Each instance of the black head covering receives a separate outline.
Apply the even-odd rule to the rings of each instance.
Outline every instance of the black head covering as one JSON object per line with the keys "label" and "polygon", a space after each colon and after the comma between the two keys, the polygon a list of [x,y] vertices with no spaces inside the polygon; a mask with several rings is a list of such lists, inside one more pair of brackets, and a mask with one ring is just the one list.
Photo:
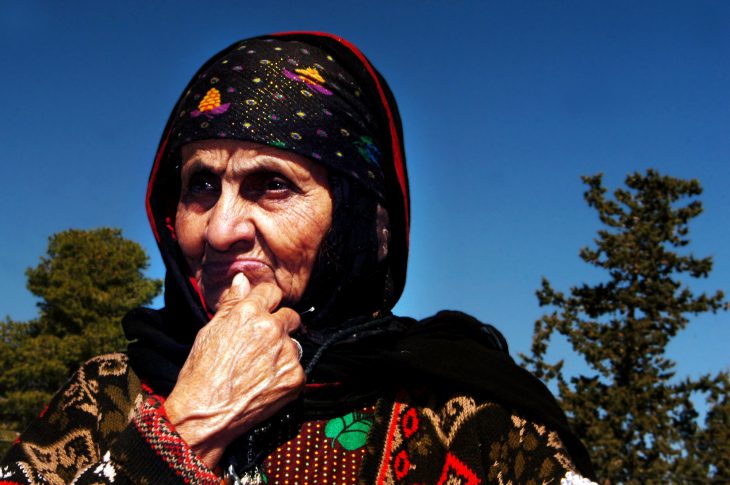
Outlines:
{"label": "black head covering", "polygon": [[[341,38],[327,34],[297,33],[253,38],[236,43],[211,58],[196,74],[177,103],[168,122],[152,172],[148,192],[148,214],[168,271],[167,285],[180,286],[190,305],[194,306],[198,329],[210,318],[175,240],[174,217],[179,191],[180,146],[190,142],[209,139],[234,139],[260,143],[295,152],[327,167],[334,205],[332,227],[325,238],[309,284],[296,310],[315,309],[304,318],[306,327],[326,333],[338,322],[357,315],[387,312],[397,301],[404,286],[407,261],[409,214],[409,197],[399,114],[390,90],[382,77],[356,48]],[[390,238],[386,260],[378,261],[377,215],[379,206],[385,209],[390,221]]]}

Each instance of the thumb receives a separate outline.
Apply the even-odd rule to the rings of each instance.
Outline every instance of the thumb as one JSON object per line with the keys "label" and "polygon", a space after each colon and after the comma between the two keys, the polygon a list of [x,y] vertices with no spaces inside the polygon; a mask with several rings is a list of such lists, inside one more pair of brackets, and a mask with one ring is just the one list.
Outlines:
{"label": "thumb", "polygon": [[239,301],[246,297],[251,291],[251,286],[249,281],[245,275],[241,272],[236,274],[233,279],[230,287],[222,298],[218,311],[224,308],[232,307]]}

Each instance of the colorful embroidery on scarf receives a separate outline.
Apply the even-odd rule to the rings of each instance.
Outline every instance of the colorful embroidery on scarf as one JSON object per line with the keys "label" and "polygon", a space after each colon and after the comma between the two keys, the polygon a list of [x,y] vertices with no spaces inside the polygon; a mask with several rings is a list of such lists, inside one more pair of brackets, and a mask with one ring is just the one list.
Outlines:
{"label": "colorful embroidery on scarf", "polygon": [[215,88],[210,88],[206,94],[200,102],[197,110],[191,111],[190,116],[193,117],[197,117],[204,114],[207,118],[212,119],[214,115],[225,113],[229,109],[230,103],[221,104],[221,95],[219,90]]}
{"label": "colorful embroidery on scarf", "polygon": [[334,93],[323,86],[325,80],[316,68],[296,69],[292,72],[285,68],[282,71],[286,77],[297,82],[302,82],[312,90],[328,96]]}
{"label": "colorful embroidery on scarf", "polygon": [[368,136],[362,136],[354,143],[359,153],[366,161],[378,166],[380,165],[381,154],[377,147],[373,142],[372,138]]}

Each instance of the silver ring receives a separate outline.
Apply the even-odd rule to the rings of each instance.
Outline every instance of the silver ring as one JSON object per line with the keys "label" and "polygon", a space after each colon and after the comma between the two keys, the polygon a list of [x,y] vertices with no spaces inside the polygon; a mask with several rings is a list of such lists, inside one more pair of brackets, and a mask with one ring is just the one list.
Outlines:
{"label": "silver ring", "polygon": [[302,360],[301,359],[303,355],[303,350],[302,346],[299,341],[293,338],[290,339],[294,342],[295,346],[296,344],[297,350],[298,360]]}

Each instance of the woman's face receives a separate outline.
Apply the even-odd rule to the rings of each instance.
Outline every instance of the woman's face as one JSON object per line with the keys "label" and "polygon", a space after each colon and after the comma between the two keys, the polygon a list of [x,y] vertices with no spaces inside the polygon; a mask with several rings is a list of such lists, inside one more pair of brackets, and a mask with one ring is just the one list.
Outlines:
{"label": "woman's face", "polygon": [[243,272],[253,286],[264,281],[273,281],[283,291],[282,305],[291,306],[301,298],[309,280],[321,241],[331,225],[332,205],[325,168],[297,154],[256,143],[228,140],[207,140],[186,145],[182,149],[182,187],[176,215],[175,229],[178,242],[210,311],[215,312],[237,273]]}

